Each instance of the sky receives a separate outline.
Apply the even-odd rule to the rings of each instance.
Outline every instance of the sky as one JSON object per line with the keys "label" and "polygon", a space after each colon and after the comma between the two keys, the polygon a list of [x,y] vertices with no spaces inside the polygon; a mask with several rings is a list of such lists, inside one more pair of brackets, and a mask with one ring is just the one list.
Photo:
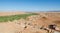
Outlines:
{"label": "sky", "polygon": [[35,11],[33,12],[38,11],[56,11],[60,10],[60,0],[0,0],[0,10],[3,11],[8,11],[6,10],[13,11],[11,10],[18,11]]}

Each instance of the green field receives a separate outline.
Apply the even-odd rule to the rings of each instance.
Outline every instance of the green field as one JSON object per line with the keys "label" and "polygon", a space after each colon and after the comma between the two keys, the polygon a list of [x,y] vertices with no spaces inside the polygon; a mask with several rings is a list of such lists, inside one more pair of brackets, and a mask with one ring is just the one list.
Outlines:
{"label": "green field", "polygon": [[29,14],[21,14],[17,15],[5,16],[0,16],[0,22],[6,22],[10,21],[17,20],[21,18],[25,19],[29,16],[34,15],[39,15],[35,13],[31,13]]}

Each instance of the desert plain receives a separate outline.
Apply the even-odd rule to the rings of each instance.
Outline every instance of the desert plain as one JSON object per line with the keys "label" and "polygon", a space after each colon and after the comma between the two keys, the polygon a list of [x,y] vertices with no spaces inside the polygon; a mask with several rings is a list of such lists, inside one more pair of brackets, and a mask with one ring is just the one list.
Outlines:
{"label": "desert plain", "polygon": [[[60,12],[37,12],[36,15],[30,15],[31,14],[31,12],[29,13],[28,12],[0,12],[0,17],[2,17],[2,18],[0,18],[0,33],[50,33],[48,31],[40,28],[45,28],[48,29],[50,31],[51,29],[48,28],[49,25],[54,24],[58,26],[56,27],[57,30],[60,31]],[[25,19],[24,18],[21,18],[16,20],[15,18],[13,21],[6,21],[5,22],[3,21],[4,18],[3,18],[3,16],[13,16],[13,15],[21,15],[21,14],[23,15],[23,14],[27,14],[31,16],[29,16]],[[27,15],[24,15],[24,17]],[[34,12],[32,12],[33,14]],[[2,19],[2,22],[1,22]],[[14,16],[15,17],[15,16]],[[7,18],[7,17],[6,18]],[[13,18],[13,17],[12,17]],[[3,18],[3,19],[2,18]],[[54,31],[55,31],[55,30]]]}

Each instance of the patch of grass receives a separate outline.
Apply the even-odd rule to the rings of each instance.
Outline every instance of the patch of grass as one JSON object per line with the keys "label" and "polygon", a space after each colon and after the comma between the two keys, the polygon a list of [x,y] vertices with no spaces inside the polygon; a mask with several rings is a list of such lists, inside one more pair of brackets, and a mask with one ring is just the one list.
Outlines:
{"label": "patch of grass", "polygon": [[30,13],[32,14],[23,14],[17,15],[5,16],[0,16],[0,22],[5,22],[10,21],[17,20],[21,18],[25,19],[29,16],[34,15],[39,15],[35,13]]}

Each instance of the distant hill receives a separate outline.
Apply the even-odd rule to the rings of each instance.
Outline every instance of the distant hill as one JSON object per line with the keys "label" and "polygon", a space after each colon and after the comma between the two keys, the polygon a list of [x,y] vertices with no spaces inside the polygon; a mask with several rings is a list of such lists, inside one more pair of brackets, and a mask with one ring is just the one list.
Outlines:
{"label": "distant hill", "polygon": [[49,12],[60,12],[60,11],[46,11]]}

